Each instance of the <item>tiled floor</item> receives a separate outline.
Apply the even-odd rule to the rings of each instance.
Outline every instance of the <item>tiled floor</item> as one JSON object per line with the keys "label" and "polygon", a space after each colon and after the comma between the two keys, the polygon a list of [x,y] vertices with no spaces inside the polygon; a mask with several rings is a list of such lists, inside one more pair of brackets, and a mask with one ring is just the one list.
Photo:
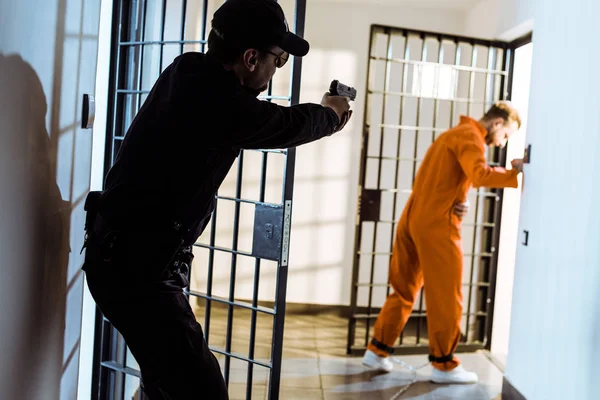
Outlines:
{"label": "tiled floor", "polygon": [[[460,355],[464,367],[478,373],[481,382],[476,385],[435,385],[428,382],[427,377],[431,370],[431,366],[418,371],[417,382],[399,397],[394,397],[402,388],[413,380],[414,374],[398,365],[394,372],[387,374],[374,373],[361,366],[360,358],[345,356],[347,320],[331,314],[309,315],[289,315],[286,319],[280,399],[287,400],[352,400],[357,399],[390,400],[394,398],[420,400],[479,400],[500,399],[502,372],[481,353]],[[232,351],[247,358],[249,346],[250,312],[236,309],[232,332]],[[232,360],[230,365],[229,386],[231,400],[246,400],[247,362]],[[258,316],[255,358],[267,362],[270,357],[271,329],[271,317]],[[212,310],[208,344],[221,349],[225,348],[226,326],[226,310],[219,307]],[[253,367],[252,399],[268,400],[268,370],[261,367]],[[401,359],[414,367],[426,361],[424,356],[409,356]],[[204,309],[197,309],[196,313],[202,325],[204,320]],[[224,356],[218,356],[220,363],[224,367]]]}

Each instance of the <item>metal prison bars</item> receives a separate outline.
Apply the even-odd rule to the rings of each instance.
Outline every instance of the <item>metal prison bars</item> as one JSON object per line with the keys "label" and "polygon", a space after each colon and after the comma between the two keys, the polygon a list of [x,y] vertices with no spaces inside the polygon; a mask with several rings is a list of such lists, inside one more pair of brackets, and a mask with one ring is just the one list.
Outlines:
{"label": "metal prison bars", "polygon": [[[359,197],[356,224],[350,312],[347,343],[347,354],[362,354],[372,337],[373,324],[391,288],[388,282],[388,270],[396,226],[411,191],[418,168],[428,148],[437,136],[457,123],[459,115],[467,115],[479,119],[495,101],[508,98],[509,68],[512,64],[512,53],[507,43],[374,25],[371,30],[368,67],[368,77],[359,179]],[[470,351],[485,348],[490,342],[502,198],[502,190],[480,189],[470,191],[471,211],[463,223],[464,261],[463,286],[465,300],[462,322],[462,338],[458,351]],[[395,349],[402,354],[428,353],[425,296],[421,289],[412,313]],[[505,152],[493,148],[488,155],[490,165],[505,165]]]}
{"label": "metal prison bars", "polygon": [[[193,304],[197,318],[203,325],[206,340],[220,362],[228,388],[239,398],[242,390],[247,400],[254,396],[275,400],[279,398],[282,357],[288,258],[295,160],[295,148],[274,150],[243,150],[220,190],[211,223],[194,248],[194,259],[189,288],[186,292]],[[175,57],[187,51],[205,51],[210,28],[208,18],[224,1],[192,0],[120,0],[113,3],[112,40],[105,164],[107,173],[113,163],[127,130],[158,76]],[[118,331],[97,310],[92,389],[92,399],[142,399],[139,368]],[[279,71],[263,99],[291,106],[299,102],[301,58],[294,58],[288,76]],[[294,13],[294,31],[300,35],[304,33],[306,0],[295,0],[286,14]],[[261,285],[261,274],[268,277],[269,284]],[[239,281],[252,283],[235,288]]]}

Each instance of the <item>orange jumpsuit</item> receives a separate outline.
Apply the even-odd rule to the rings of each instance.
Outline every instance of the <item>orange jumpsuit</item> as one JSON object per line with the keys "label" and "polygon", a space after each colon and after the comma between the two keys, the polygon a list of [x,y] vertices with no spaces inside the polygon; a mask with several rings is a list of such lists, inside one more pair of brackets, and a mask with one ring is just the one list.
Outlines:
{"label": "orange jumpsuit", "polygon": [[[485,162],[485,146],[486,128],[474,119],[461,115],[460,125],[442,134],[429,148],[416,177],[412,192],[397,227],[389,270],[389,280],[394,292],[387,298],[375,324],[373,339],[368,348],[384,358],[394,345],[411,314],[416,297],[424,284],[428,319],[430,355],[437,358],[453,356],[461,336],[463,255],[461,233],[461,220],[452,212],[456,202],[465,202],[471,185],[497,188],[518,187],[517,171],[490,167]],[[456,356],[450,361],[433,363],[434,367],[444,371],[452,370],[460,363]]]}

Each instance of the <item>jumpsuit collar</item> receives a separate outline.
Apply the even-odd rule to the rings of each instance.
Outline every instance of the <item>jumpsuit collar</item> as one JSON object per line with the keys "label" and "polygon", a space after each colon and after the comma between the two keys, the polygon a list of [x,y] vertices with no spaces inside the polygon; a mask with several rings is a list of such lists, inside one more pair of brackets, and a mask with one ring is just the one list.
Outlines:
{"label": "jumpsuit collar", "polygon": [[482,124],[478,121],[472,118],[467,116],[461,115],[460,118],[460,125],[469,124],[470,124],[477,128],[477,129],[480,133],[484,139],[487,135],[487,128]]}

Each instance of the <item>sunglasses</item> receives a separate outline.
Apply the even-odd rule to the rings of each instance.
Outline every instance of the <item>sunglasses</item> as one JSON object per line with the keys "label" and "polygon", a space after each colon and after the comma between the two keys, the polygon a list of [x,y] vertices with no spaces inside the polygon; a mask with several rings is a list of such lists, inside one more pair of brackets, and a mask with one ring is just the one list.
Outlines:
{"label": "sunglasses", "polygon": [[287,62],[289,58],[289,54],[286,52],[281,53],[283,54],[276,54],[268,50],[264,50],[264,52],[268,53],[275,56],[276,57],[275,62],[276,67],[278,68],[282,68]]}

